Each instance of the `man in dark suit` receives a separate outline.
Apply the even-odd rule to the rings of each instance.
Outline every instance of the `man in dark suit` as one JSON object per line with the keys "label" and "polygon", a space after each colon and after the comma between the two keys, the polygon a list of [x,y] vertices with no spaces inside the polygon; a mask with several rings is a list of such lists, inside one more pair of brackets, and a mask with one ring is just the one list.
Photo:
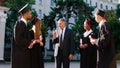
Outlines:
{"label": "man in dark suit", "polygon": [[27,5],[28,5],[27,3],[24,7],[19,10],[19,13],[21,13],[21,17],[22,16],[20,20],[21,21],[17,21],[14,27],[14,31],[13,36],[14,34],[13,38],[12,53],[12,60],[11,58],[12,62],[12,68],[30,68],[30,50],[28,49],[32,48],[32,46],[35,42],[34,40],[32,43],[30,39],[29,41],[29,34],[28,33],[27,22],[30,18],[31,19],[32,16],[30,11],[31,10],[27,9]]}
{"label": "man in dark suit", "polygon": [[57,38],[55,33],[53,34],[54,42],[55,43],[59,43],[60,44],[58,49],[58,53],[56,58],[57,62],[57,68],[61,68],[61,64],[63,63],[63,68],[69,68],[70,62],[71,59],[72,61],[74,49],[74,40],[73,36],[74,38],[72,30],[67,28],[66,25],[66,24],[65,20],[61,18],[61,19],[58,20],[58,24],[60,28],[60,34]]}
{"label": "man in dark suit", "polygon": [[95,16],[96,23],[97,21],[99,24],[99,31],[98,35],[99,33],[98,39],[95,39],[91,38],[91,43],[93,44],[97,44],[98,46],[98,56],[99,54],[98,58],[99,56],[98,61],[98,68],[116,68],[115,55],[115,47],[113,38],[110,27],[109,26],[107,22],[106,21],[104,15],[105,17],[105,11],[101,10],[98,10]]}

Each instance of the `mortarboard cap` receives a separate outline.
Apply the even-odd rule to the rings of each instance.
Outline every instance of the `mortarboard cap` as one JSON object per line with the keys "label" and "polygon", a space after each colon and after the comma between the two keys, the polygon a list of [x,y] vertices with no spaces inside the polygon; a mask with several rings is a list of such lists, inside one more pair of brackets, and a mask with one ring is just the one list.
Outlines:
{"label": "mortarboard cap", "polygon": [[98,15],[102,17],[106,16],[105,15],[105,11],[98,9],[96,13],[96,15]]}
{"label": "mortarboard cap", "polygon": [[28,4],[27,4],[21,8],[18,12],[18,13],[23,14],[27,12],[28,11],[30,10],[27,8]]}

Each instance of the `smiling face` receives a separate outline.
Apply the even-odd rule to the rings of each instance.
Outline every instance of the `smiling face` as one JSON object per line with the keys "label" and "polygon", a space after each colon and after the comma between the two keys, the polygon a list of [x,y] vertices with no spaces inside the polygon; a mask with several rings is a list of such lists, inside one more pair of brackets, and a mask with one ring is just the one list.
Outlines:
{"label": "smiling face", "polygon": [[85,21],[84,24],[84,29],[86,30],[90,30],[91,28],[89,23],[88,25],[88,21]]}
{"label": "smiling face", "polygon": [[62,29],[66,26],[66,22],[60,19],[58,22],[58,26]]}

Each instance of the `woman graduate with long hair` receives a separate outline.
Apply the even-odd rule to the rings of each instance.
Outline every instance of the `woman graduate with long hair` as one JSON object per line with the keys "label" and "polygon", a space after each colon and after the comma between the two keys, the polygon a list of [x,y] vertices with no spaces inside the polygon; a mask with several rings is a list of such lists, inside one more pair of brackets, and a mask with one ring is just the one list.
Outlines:
{"label": "woman graduate with long hair", "polygon": [[31,67],[34,68],[44,68],[43,55],[43,53],[42,53],[44,49],[44,46],[43,41],[44,43],[43,38],[41,30],[42,26],[42,21],[35,17],[34,18],[32,22],[33,25],[31,30],[30,31],[30,38],[36,40],[36,44],[34,44],[31,50]]}

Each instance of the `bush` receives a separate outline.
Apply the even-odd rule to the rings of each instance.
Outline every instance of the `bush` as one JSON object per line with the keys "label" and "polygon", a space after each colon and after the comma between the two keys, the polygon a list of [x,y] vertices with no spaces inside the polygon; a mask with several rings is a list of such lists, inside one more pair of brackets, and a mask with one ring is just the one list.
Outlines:
{"label": "bush", "polygon": [[116,54],[116,57],[115,55],[116,60],[120,60],[120,51]]}

